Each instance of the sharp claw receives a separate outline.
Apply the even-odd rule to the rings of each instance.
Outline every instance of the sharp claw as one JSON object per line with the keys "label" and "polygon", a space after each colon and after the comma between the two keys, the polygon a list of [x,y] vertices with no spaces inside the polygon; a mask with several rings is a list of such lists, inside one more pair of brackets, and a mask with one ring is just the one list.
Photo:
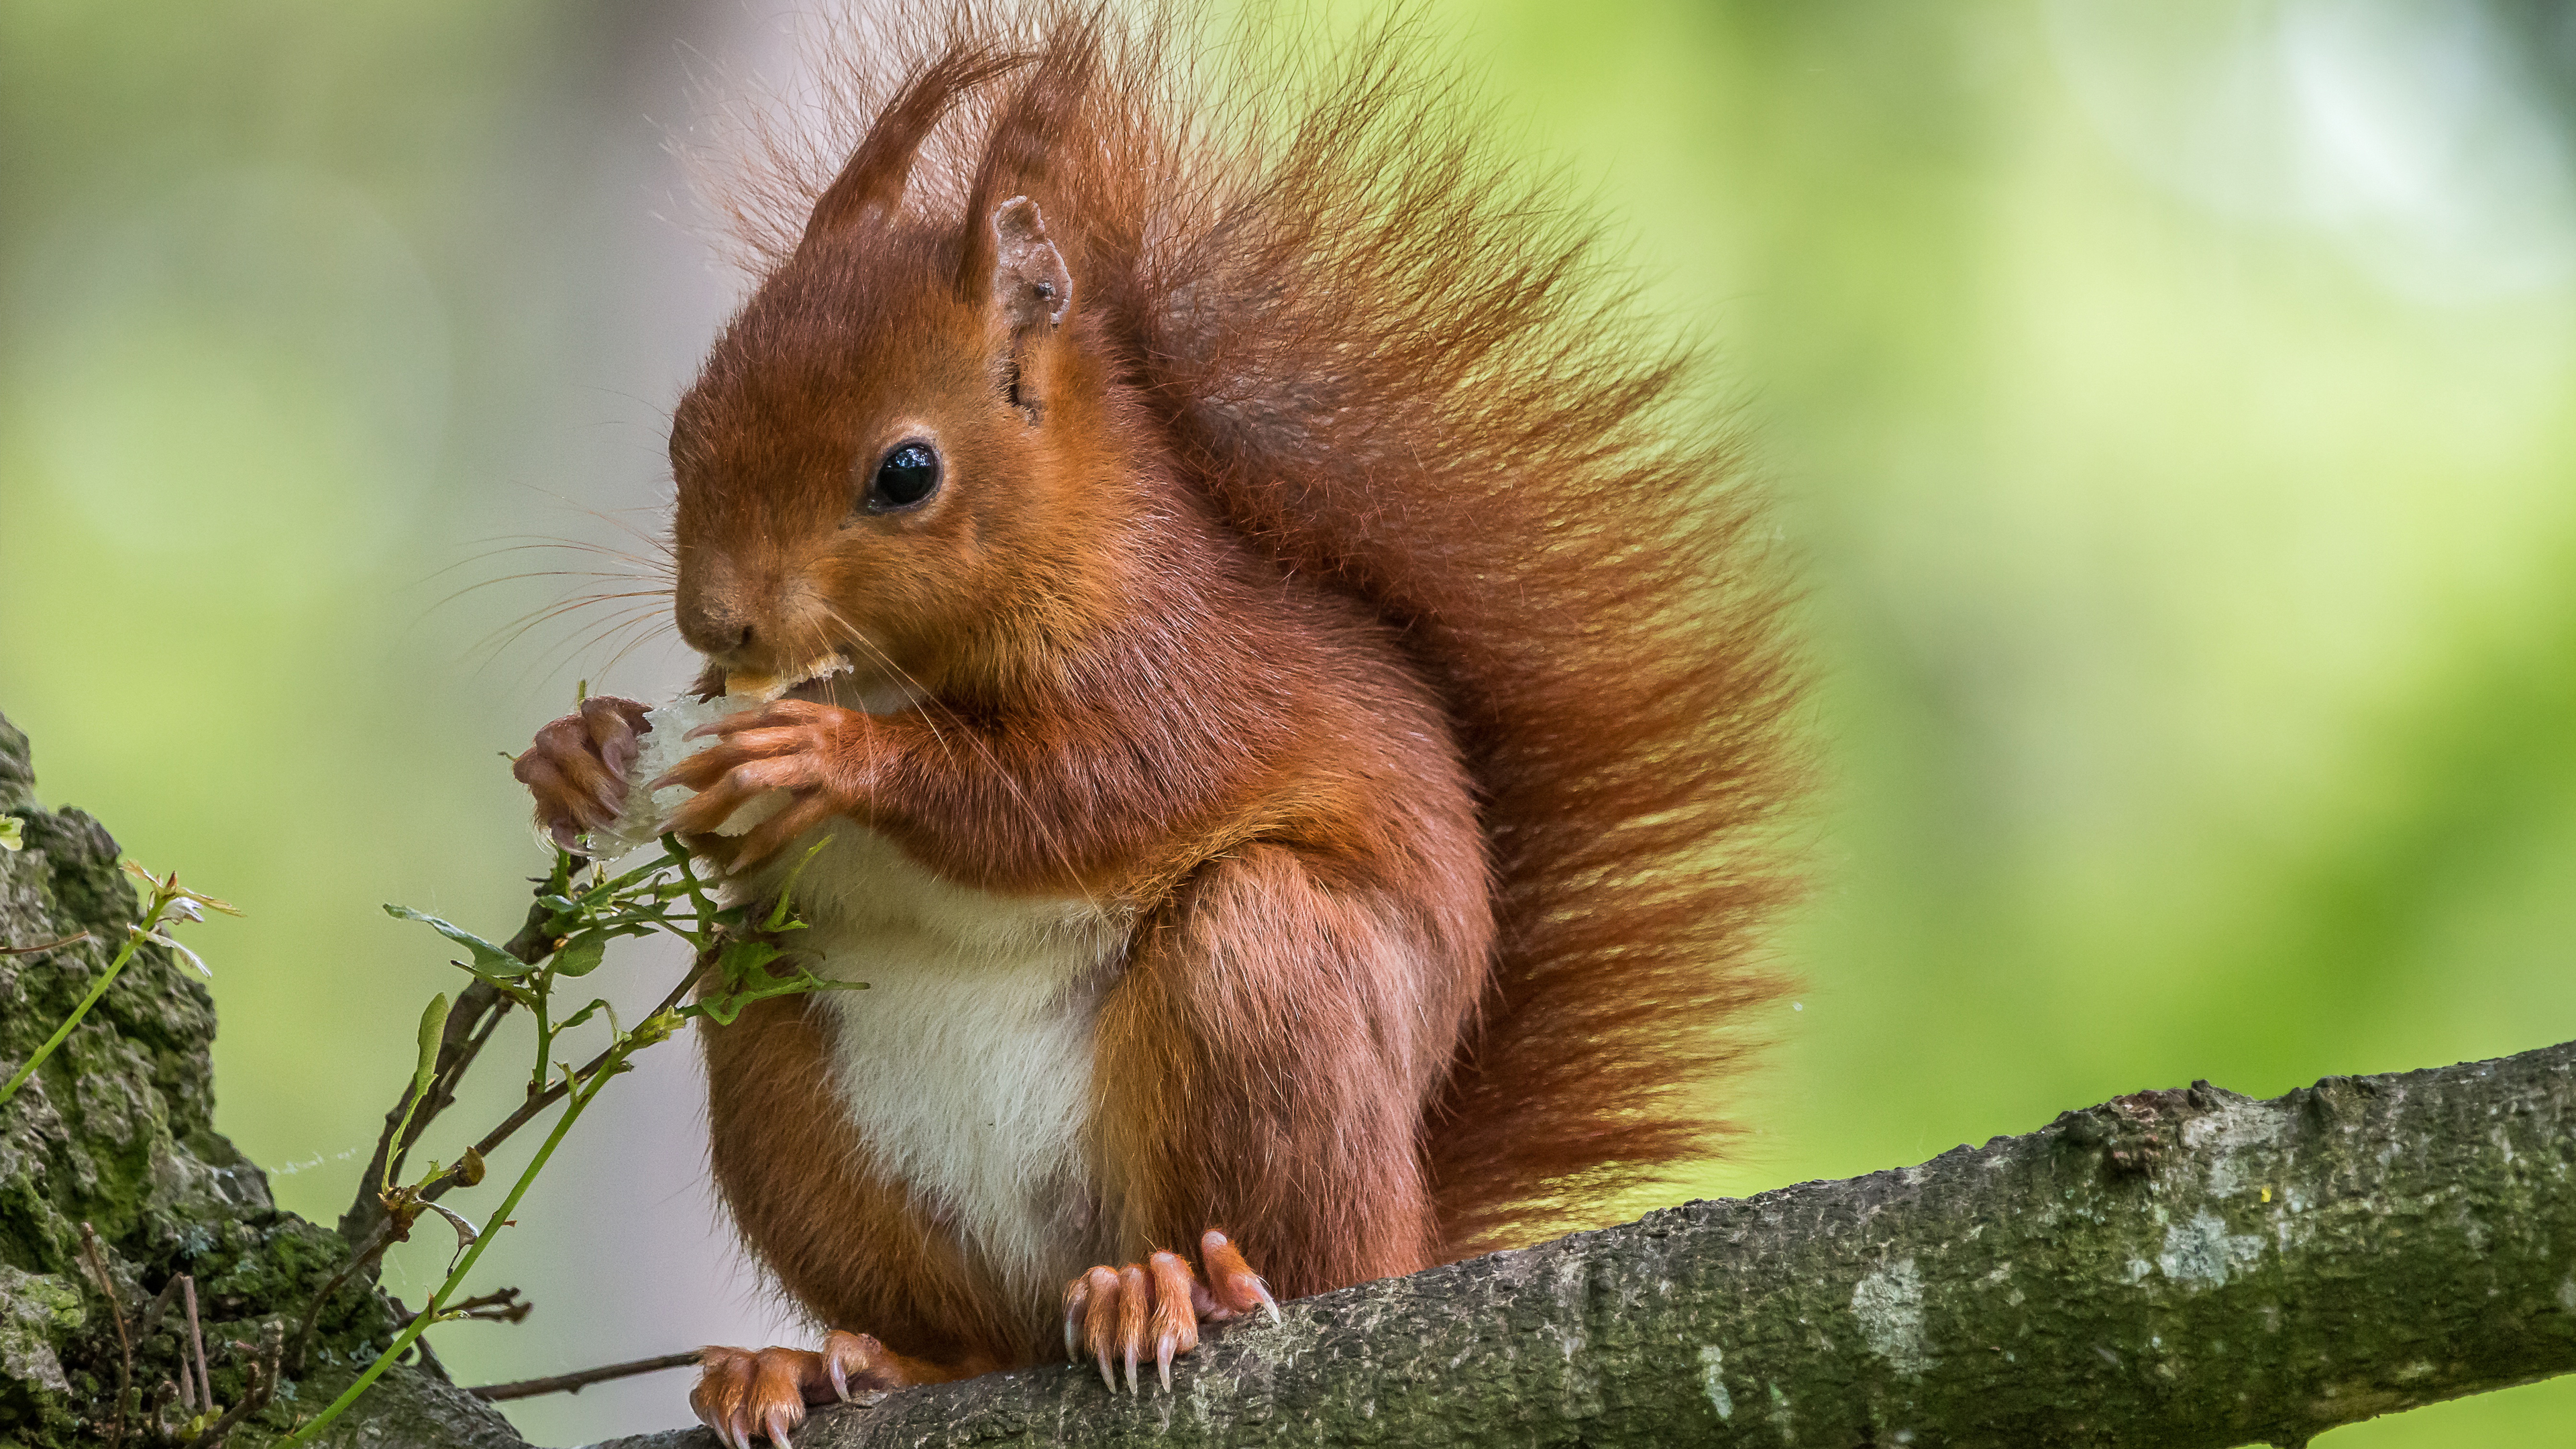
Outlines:
{"label": "sharp claw", "polygon": [[1167,1394],[1171,1387],[1171,1369],[1176,1347],[1176,1336],[1166,1333],[1157,1342],[1156,1362],[1162,1390]]}
{"label": "sharp claw", "polygon": [[1272,1295],[1263,1282],[1256,1278],[1251,1282],[1251,1290],[1261,1302],[1269,1320],[1274,1326],[1283,1322],[1283,1316],[1279,1307]]}
{"label": "sharp claw", "polygon": [[767,1426],[768,1436],[777,1449],[794,1449],[789,1437],[784,1413],[774,1413],[770,1416]]}
{"label": "sharp claw", "polygon": [[1124,1359],[1125,1374],[1127,1390],[1132,1397],[1139,1392],[1137,1375],[1139,1346],[1131,1340],[1126,1347]]}
{"label": "sharp claw", "polygon": [[1120,1336],[1117,1324],[1121,1283],[1118,1272],[1103,1265],[1089,1270],[1083,1277],[1084,1341],[1094,1354],[1105,1387],[1114,1395],[1116,1388],[1111,1359],[1112,1350]]}
{"label": "sharp claw", "polygon": [[840,1401],[847,1402],[851,1396],[848,1385],[846,1371],[836,1359],[826,1361],[827,1375]]}

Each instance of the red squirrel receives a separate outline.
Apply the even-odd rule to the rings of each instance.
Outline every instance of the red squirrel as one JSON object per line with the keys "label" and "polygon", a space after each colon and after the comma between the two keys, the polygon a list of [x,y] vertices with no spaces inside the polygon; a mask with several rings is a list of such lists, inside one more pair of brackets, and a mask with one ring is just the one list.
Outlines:
{"label": "red squirrel", "polygon": [[[694,839],[771,791],[792,803],[721,849],[734,898],[769,899],[812,842],[831,839],[794,885],[809,965],[872,989],[769,1000],[704,1035],[713,1173],[745,1244],[828,1335],[821,1350],[709,1348],[692,1406],[727,1443],[786,1442],[812,1402],[1075,1355],[1117,1389],[1191,1351],[1201,1324],[1590,1223],[1623,1193],[1706,1151],[1716,1127],[1702,1089],[1733,1059],[1725,1026],[1777,988],[1752,960],[1752,928],[1789,890],[1767,839],[1795,778],[1782,719],[1792,688],[1763,526],[1728,442],[1680,397],[1686,365],[1604,297],[1582,231],[1485,144],[1392,29],[1317,77],[1254,53],[1219,83],[1177,20],[1041,3],[1017,15],[922,12],[832,59],[865,129],[830,179],[754,175],[744,208],[792,196],[803,224],[780,233],[671,421],[676,626],[708,663],[701,694],[763,678],[795,687],[706,728],[718,741],[656,782],[696,791],[672,826]],[[544,729],[516,769],[559,839],[616,815],[644,706],[600,697]]]}

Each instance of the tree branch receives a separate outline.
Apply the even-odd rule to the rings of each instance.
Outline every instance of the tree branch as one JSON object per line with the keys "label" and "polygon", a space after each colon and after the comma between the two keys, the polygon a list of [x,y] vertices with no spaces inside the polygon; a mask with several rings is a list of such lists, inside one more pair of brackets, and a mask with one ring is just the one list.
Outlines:
{"label": "tree branch", "polygon": [[[2576,1370],[2576,1043],[2489,1062],[2384,1077],[2332,1078],[2266,1102],[2211,1088],[2140,1093],[1914,1167],[1656,1212],[1639,1222],[1287,1304],[1285,1324],[1231,1326],[1178,1366],[1172,1396],[1110,1397],[1091,1370],[1055,1367],[897,1393],[872,1406],[823,1410],[796,1438],[800,1449],[959,1445],[1469,1443],[2158,1446],[2294,1445],[2339,1423]],[[616,1441],[620,1449],[712,1446],[713,1436],[694,1430]]]}
{"label": "tree branch", "polygon": [[691,1350],[546,1377],[473,1387],[465,1391],[484,1401],[502,1401],[558,1393],[576,1394],[585,1387],[622,1378],[699,1364],[702,1351]]}

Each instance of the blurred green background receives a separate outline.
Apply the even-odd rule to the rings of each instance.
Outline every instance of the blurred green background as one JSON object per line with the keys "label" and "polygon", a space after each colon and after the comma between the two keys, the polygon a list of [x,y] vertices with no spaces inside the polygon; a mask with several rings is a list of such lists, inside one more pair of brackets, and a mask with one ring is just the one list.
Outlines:
{"label": "blurred green background", "polygon": [[[1595,3],[1432,6],[1512,137],[1600,207],[1658,316],[1707,343],[1745,407],[1803,565],[1826,796],[1811,819],[1820,888],[1780,942],[1805,984],[1742,1108],[1755,1133],[1700,1190],[1728,1194],[1911,1162],[2123,1092],[2202,1079],[2267,1096],[2325,1075],[2429,1066],[2576,1038],[2576,168],[2576,23],[2531,3]],[[99,813],[135,856],[242,902],[250,917],[197,928],[222,1010],[220,1121],[298,1211],[334,1217],[406,1065],[417,1003],[453,982],[433,939],[376,911],[388,899],[507,930],[540,859],[501,759],[570,700],[574,683],[660,696],[687,673],[667,646],[610,660],[600,610],[493,635],[593,579],[509,575],[599,567],[592,553],[501,551],[530,534],[632,549],[666,489],[660,421],[732,296],[665,139],[692,133],[691,74],[787,72],[778,7],[679,2],[133,5],[12,0],[0,21],[0,707],[34,736],[45,796]],[[710,1216],[693,1060],[677,1046],[607,1096],[486,1264],[540,1304],[525,1326],[458,1325],[433,1336],[461,1381],[509,1378],[792,1330]],[[2336,1431],[2335,1447],[2576,1441],[2576,1379]],[[683,1420],[679,1374],[514,1408],[541,1443]],[[670,960],[618,969],[627,1000],[658,996]],[[397,1260],[390,1283],[418,1300],[443,1254]]]}

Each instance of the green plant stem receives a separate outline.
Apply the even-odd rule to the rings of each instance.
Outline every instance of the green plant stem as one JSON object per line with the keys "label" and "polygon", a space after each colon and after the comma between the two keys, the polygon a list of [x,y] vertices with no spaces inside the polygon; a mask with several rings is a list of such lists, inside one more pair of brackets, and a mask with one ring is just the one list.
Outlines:
{"label": "green plant stem", "polygon": [[130,927],[127,941],[110,963],[104,975],[92,988],[62,1024],[0,1091],[0,1106],[9,1102],[42,1064],[64,1042],[113,983],[137,950],[143,938],[143,931]]}
{"label": "green plant stem", "polygon": [[[421,1102],[428,1093],[416,1090],[409,1095],[401,1122],[395,1129],[391,1140],[401,1142],[419,1108]],[[388,1193],[392,1191],[397,1162],[389,1157],[385,1163],[383,1177],[378,1190]]]}
{"label": "green plant stem", "polygon": [[547,1087],[547,1069],[554,1033],[550,1012],[550,992],[554,967],[550,964],[539,970],[532,984],[533,1001],[529,1004],[535,1020],[535,1064],[528,1092],[533,1098]]}
{"label": "green plant stem", "polygon": [[390,1345],[338,1398],[311,1421],[296,1430],[289,1443],[308,1444],[325,1427],[354,1403],[439,1316],[445,1305],[503,1226],[576,1120],[623,1063],[625,1051],[611,1053],[603,1067],[589,1078],[585,1087],[570,1094],[564,1113],[474,1242],[456,1264],[426,1307],[398,1334]]}

